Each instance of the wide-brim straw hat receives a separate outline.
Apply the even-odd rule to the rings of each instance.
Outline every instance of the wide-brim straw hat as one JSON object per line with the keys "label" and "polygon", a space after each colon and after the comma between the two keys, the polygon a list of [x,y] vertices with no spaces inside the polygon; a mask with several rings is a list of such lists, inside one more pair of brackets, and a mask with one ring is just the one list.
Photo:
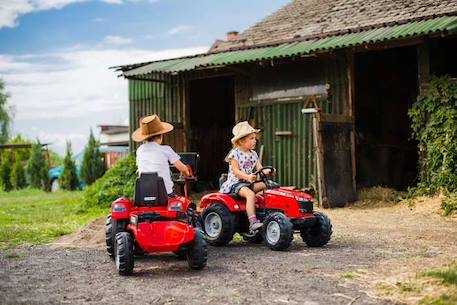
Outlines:
{"label": "wide-brim straw hat", "polygon": [[248,135],[253,133],[257,133],[261,131],[260,129],[256,129],[251,126],[247,121],[244,121],[237,124],[233,127],[232,132],[234,136],[231,140],[232,144],[236,144],[236,141]]}
{"label": "wide-brim straw hat", "polygon": [[132,135],[132,139],[137,142],[141,142],[153,136],[168,133],[174,129],[173,125],[165,122],[161,122],[160,118],[156,114],[140,118],[140,127],[134,131]]}

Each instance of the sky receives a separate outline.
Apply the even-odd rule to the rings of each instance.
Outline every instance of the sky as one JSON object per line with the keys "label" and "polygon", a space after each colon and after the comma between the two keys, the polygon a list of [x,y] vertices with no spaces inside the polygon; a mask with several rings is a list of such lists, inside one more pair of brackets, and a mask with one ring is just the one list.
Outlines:
{"label": "sky", "polygon": [[13,119],[11,132],[33,140],[39,139],[43,143],[51,143],[50,149],[64,155],[66,141],[71,141],[74,153],[79,152],[86,143],[91,129],[98,135],[99,124],[128,124],[127,81],[108,68],[112,66],[205,53],[216,39],[225,39],[226,32],[244,30],[285,5],[290,0],[232,0],[228,1],[214,0],[0,0],[0,77],[5,83],[6,91],[11,95],[8,101]]}

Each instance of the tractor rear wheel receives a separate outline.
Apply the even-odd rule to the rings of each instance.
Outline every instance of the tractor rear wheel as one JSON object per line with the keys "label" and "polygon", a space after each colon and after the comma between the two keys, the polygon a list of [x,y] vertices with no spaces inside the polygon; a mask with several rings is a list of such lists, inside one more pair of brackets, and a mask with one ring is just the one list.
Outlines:
{"label": "tractor rear wheel", "polygon": [[132,236],[129,232],[120,232],[116,234],[116,250],[115,259],[116,267],[120,275],[128,275],[132,274],[134,265],[134,244]]}
{"label": "tractor rear wheel", "polygon": [[202,234],[199,230],[195,230],[195,235],[194,240],[191,246],[187,250],[187,258],[188,264],[190,269],[196,270],[200,270],[206,266],[207,260],[207,244]]}
{"label": "tractor rear wheel", "polygon": [[274,212],[266,217],[263,223],[263,235],[265,244],[272,250],[282,251],[288,249],[293,239],[293,226],[289,218],[280,212]]}
{"label": "tractor rear wheel", "polygon": [[308,246],[313,247],[321,247],[328,243],[331,238],[332,232],[332,225],[330,220],[325,214],[318,212],[314,212],[314,216],[316,217],[316,223],[311,227],[305,227],[300,229],[301,236],[303,240]]}
{"label": "tractor rear wheel", "polygon": [[115,237],[118,232],[125,232],[127,229],[127,222],[124,220],[120,220],[112,219],[111,215],[108,215],[106,219],[105,226],[105,235],[106,249],[108,253],[109,256],[114,259],[114,253]]}
{"label": "tractor rear wheel", "polygon": [[215,204],[205,209],[202,215],[203,221],[203,228],[206,236],[205,236],[208,243],[213,246],[224,246],[228,244],[233,238],[234,232],[234,224],[233,217],[229,210],[224,206],[220,204]]}

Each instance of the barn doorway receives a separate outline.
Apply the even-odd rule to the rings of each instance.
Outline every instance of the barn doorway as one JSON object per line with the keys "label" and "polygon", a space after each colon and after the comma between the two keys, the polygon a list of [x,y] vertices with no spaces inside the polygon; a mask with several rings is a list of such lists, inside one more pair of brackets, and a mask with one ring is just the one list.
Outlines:
{"label": "barn doorway", "polygon": [[417,143],[411,140],[410,120],[407,115],[407,111],[418,96],[417,63],[417,54],[416,47],[403,47],[379,51],[359,53],[355,55],[355,102],[356,134],[356,180],[358,188],[377,186],[390,187],[399,190],[403,190],[416,183],[418,158],[417,149]]}
{"label": "barn doorway", "polygon": [[191,151],[195,151],[200,154],[199,171],[199,181],[208,184],[204,187],[213,189],[218,188],[218,180],[222,172],[227,172],[228,166],[224,159],[231,147],[230,140],[232,136],[231,131],[235,121],[235,109],[234,80],[230,77],[219,77],[194,80],[189,81],[189,139],[189,147]]}

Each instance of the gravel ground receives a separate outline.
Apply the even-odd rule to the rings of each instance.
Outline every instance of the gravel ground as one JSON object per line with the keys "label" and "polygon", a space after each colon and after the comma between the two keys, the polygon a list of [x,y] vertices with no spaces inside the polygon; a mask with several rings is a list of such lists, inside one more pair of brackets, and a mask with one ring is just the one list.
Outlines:
{"label": "gravel ground", "polygon": [[[274,252],[262,245],[250,244],[243,241],[232,242],[229,246],[222,248],[209,248],[208,266],[203,271],[189,271],[185,262],[170,254],[137,257],[133,276],[123,277],[117,275],[114,264],[105,252],[102,244],[96,244],[91,247],[71,247],[59,245],[23,246],[13,249],[0,251],[0,304],[114,304],[118,303],[141,304],[302,304],[310,305],[323,304],[402,304],[403,300],[384,300],[373,288],[378,280],[386,281],[393,277],[397,280],[418,271],[421,267],[438,265],[445,260],[457,259],[457,228],[455,219],[444,220],[433,212],[415,213],[408,207],[399,208],[358,209],[342,209],[326,211],[334,223],[334,235],[330,243],[322,248],[309,248],[301,240],[300,236],[296,234],[291,248],[286,252]],[[364,276],[354,280],[348,275],[357,272]],[[98,234],[104,234],[100,220]]]}

